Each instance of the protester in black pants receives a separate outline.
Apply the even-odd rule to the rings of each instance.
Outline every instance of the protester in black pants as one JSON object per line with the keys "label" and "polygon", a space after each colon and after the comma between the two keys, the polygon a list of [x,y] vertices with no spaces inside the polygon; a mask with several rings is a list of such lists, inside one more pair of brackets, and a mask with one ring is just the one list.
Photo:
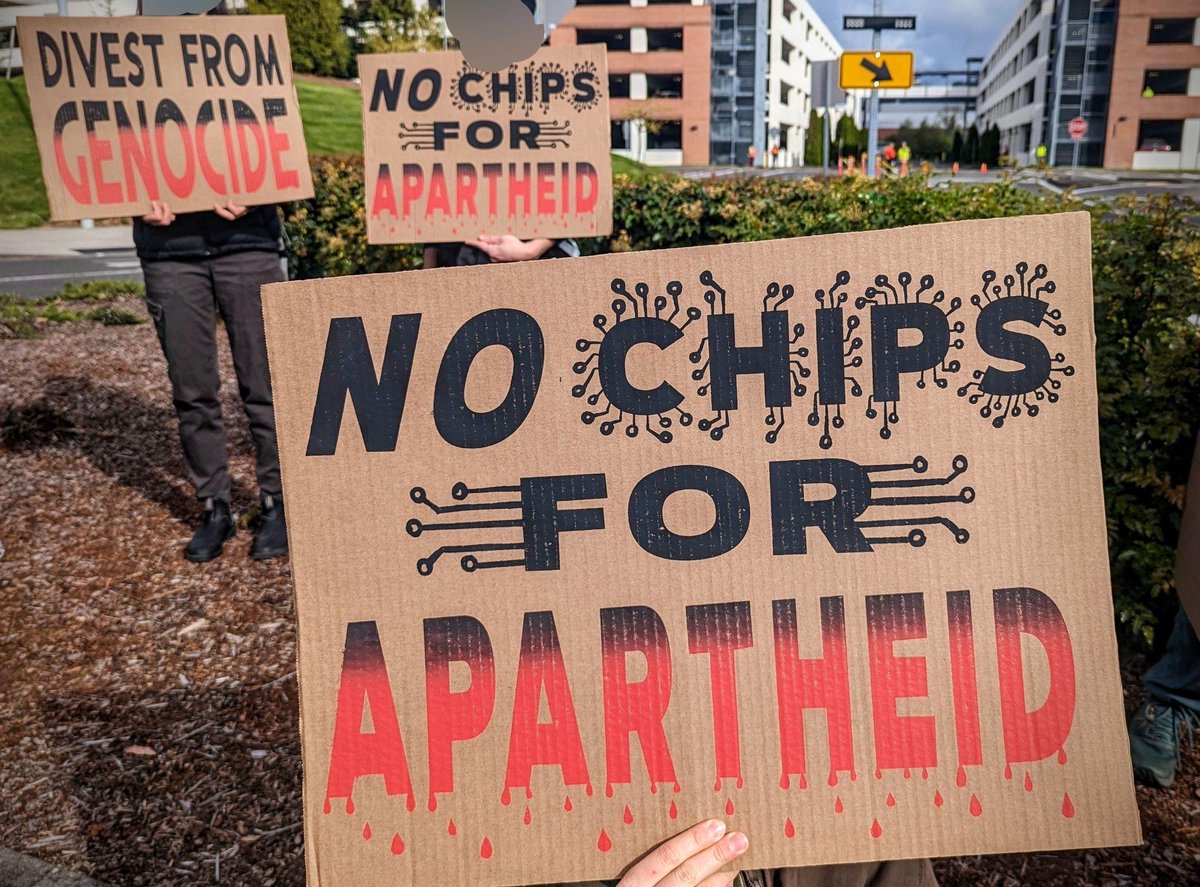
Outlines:
{"label": "protester in black pants", "polygon": [[268,559],[287,553],[287,536],[281,496],[280,473],[260,295],[261,285],[287,280],[280,218],[276,206],[238,207],[231,202],[210,211],[175,215],[166,204],[155,202],[150,213],[134,223],[134,238],[144,275],[147,305],[166,359],[188,474],[205,509],[205,519],[184,551],[185,558],[201,563],[219,557],[226,541],[235,533],[227,462],[225,426],[221,410],[217,344],[217,318],[224,322],[244,407],[256,449],[258,483],[262,504],[262,523],[250,551],[254,559]]}

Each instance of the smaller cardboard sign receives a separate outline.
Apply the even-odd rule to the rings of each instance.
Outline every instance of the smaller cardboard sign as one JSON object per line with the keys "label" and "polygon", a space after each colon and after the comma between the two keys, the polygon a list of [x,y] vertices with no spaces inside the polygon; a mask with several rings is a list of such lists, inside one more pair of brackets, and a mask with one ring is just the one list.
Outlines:
{"label": "smaller cardboard sign", "polygon": [[56,220],[121,217],[146,214],[152,201],[164,201],[176,213],[209,209],[230,200],[239,205],[257,205],[312,197],[313,190],[299,108],[293,82],[285,19],[281,16],[145,16],[139,17],[23,17],[17,19],[31,109],[52,216]]}
{"label": "smaller cardboard sign", "polygon": [[524,239],[606,235],[611,232],[611,164],[606,59],[602,46],[543,47],[532,59],[493,73],[473,69],[458,52],[369,55],[359,57],[364,109],[365,178],[368,240],[373,243],[445,242],[470,239],[482,234],[511,234]]}

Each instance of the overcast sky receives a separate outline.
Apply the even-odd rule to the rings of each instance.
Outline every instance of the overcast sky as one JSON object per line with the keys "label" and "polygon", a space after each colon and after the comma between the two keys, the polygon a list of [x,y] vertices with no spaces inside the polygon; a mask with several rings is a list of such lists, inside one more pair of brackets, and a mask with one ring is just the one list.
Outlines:
{"label": "overcast sky", "polygon": [[[911,49],[916,53],[916,70],[961,70],[967,56],[986,56],[1023,0],[884,0],[884,15],[915,15],[918,19],[916,32],[884,32],[883,44],[884,49]],[[872,14],[872,0],[809,0],[846,49],[870,49],[871,31],[841,31],[842,15]]]}

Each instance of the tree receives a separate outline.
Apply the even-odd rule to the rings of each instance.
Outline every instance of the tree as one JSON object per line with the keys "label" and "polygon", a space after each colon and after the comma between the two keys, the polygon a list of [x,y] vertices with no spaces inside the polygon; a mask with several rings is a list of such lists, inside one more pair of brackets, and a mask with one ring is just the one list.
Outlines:
{"label": "tree", "polygon": [[953,136],[950,157],[952,163],[960,163],[964,158],[964,142],[961,130],[955,129]]}
{"label": "tree", "polygon": [[419,5],[413,0],[371,0],[371,2],[355,3],[344,9],[344,23],[353,35],[354,54],[440,50],[443,45],[441,18],[429,5]]}
{"label": "tree", "polygon": [[980,148],[981,162],[994,166],[999,163],[1001,146],[1001,134],[997,124],[993,123],[980,137]]}
{"label": "tree", "polygon": [[980,162],[979,157],[979,133],[976,126],[973,122],[967,131],[963,149],[963,162],[972,166],[976,165]]}
{"label": "tree", "polygon": [[856,124],[852,116],[846,114],[839,119],[836,127],[834,140],[837,156],[842,157],[852,156],[856,157],[864,151],[866,146],[865,134]]}
{"label": "tree", "polygon": [[803,163],[807,166],[820,166],[823,162],[823,146],[824,120],[814,107],[810,112],[807,132],[805,137]]}
{"label": "tree", "polygon": [[293,69],[298,72],[335,77],[344,77],[349,73],[350,57],[349,39],[342,27],[342,6],[340,0],[248,0],[247,11],[252,14],[282,14],[286,19]]}

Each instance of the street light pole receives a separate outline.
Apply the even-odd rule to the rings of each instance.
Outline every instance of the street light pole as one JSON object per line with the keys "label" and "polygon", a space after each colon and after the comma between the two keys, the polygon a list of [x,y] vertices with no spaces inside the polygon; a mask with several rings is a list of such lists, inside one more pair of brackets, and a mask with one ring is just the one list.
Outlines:
{"label": "street light pole", "polygon": [[[874,86],[871,92],[869,107],[868,170],[869,177],[874,178],[876,174],[876,158],[878,146],[879,86]],[[881,49],[881,29],[874,29],[872,40],[872,49],[877,52]],[[883,0],[874,0],[873,11],[875,16],[880,16],[882,12]]]}

